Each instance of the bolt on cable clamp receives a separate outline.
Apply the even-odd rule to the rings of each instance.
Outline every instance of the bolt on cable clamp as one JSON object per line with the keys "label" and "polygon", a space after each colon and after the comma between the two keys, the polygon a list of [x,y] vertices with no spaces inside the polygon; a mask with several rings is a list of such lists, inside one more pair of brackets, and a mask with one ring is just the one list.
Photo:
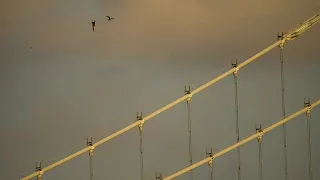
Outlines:
{"label": "bolt on cable clamp", "polygon": [[91,146],[90,150],[89,151],[89,155],[92,156],[93,156],[94,151],[95,147],[96,146]]}
{"label": "bolt on cable clamp", "polygon": [[263,137],[264,134],[262,132],[257,138],[258,142],[261,143],[262,143]]}

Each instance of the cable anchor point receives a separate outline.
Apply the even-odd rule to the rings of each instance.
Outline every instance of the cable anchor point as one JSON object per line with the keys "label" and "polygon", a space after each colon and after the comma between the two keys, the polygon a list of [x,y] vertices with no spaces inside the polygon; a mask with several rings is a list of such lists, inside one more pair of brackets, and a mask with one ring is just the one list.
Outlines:
{"label": "cable anchor point", "polygon": [[140,112],[140,117],[137,111],[136,120],[141,122],[140,123],[138,126],[140,131],[144,130],[143,129],[144,120],[142,114],[142,112]]}
{"label": "cable anchor point", "polygon": [[156,175],[156,180],[163,180],[162,173],[160,173],[159,177],[156,172],[155,177]]}
{"label": "cable anchor point", "polygon": [[257,133],[260,133],[258,137],[257,138],[258,142],[261,143],[262,143],[264,133],[263,135],[263,133],[262,126],[261,123],[259,127],[255,126],[257,127],[255,128]]}
{"label": "cable anchor point", "polygon": [[210,167],[211,168],[212,168],[213,160],[213,152],[211,147],[211,151],[208,152],[207,148],[206,151],[206,156],[211,158],[211,159],[208,163],[208,164]]}
{"label": "cable anchor point", "polygon": [[234,72],[233,73],[235,77],[237,77],[239,69],[238,66],[237,60],[233,61],[232,60],[231,64],[234,69]]}
{"label": "cable anchor point", "polygon": [[187,99],[187,104],[190,104],[192,96],[191,92],[191,88],[189,85],[188,90],[186,86],[185,85],[185,95],[189,95]]}
{"label": "cable anchor point", "polygon": [[40,180],[41,180],[44,172],[42,170],[42,165],[41,160],[38,165],[38,162],[36,162],[36,166],[35,171],[38,172],[37,179]]}
{"label": "cable anchor point", "polygon": [[304,105],[305,109],[307,106],[308,108],[306,112],[306,115],[309,119],[311,116],[311,112],[312,108],[311,105],[309,97],[308,99],[307,97],[304,101]]}
{"label": "cable anchor point", "polygon": [[93,156],[94,151],[95,147],[94,145],[93,147],[93,140],[91,136],[90,141],[87,137],[87,147],[89,147],[90,145],[89,156]]}

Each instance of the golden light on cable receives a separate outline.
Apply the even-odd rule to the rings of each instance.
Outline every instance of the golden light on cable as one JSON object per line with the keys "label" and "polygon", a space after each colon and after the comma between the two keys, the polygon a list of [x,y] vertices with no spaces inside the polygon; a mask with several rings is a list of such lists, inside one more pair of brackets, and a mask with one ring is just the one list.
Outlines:
{"label": "golden light on cable", "polygon": [[284,44],[287,40],[291,40],[295,39],[318,22],[319,22],[320,18],[320,14],[317,14],[302,23],[296,28],[285,33],[282,38],[260,52],[250,58],[239,64],[237,68],[232,68],[226,72],[217,77],[201,86],[197,88],[189,94],[187,94],[174,101],[154,112],[144,117],[141,121],[137,121],[130,125],[114,133],[95,143],[91,147],[87,147],[72,154],[48,166],[43,168],[41,171],[37,171],[29,175],[22,178],[22,180],[27,180],[40,175],[42,176],[44,173],[73,159],[85,153],[122,134],[142,124],[140,122],[145,122],[165,111],[171,108],[185,100],[200,92],[221,80],[222,79],[235,72],[237,73],[241,68],[247,65],[268,52],[279,45]]}
{"label": "golden light on cable", "polygon": [[320,99],[312,104],[294,113],[264,129],[258,131],[254,134],[220,151],[216,153],[211,157],[208,157],[196,163],[191,166],[185,168],[169,176],[164,178],[163,180],[170,180],[175,178],[185,173],[202,165],[206,163],[208,163],[232,150],[236,149],[236,148],[249,142],[252,140],[262,137],[263,135],[279,126],[284,124],[296,117],[306,112],[309,112],[311,108],[313,108],[319,105],[320,103]]}

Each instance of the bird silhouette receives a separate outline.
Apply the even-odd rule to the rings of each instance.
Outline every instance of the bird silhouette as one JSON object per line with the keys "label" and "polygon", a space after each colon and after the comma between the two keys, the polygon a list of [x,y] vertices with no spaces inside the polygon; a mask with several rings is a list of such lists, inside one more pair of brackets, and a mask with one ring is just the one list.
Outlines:
{"label": "bird silhouette", "polygon": [[[93,21],[95,20],[91,21],[93,32],[95,32],[95,21]],[[88,23],[90,23],[89,21]]]}
{"label": "bird silhouette", "polygon": [[109,16],[105,16],[109,19],[107,20],[113,20],[114,18]]}

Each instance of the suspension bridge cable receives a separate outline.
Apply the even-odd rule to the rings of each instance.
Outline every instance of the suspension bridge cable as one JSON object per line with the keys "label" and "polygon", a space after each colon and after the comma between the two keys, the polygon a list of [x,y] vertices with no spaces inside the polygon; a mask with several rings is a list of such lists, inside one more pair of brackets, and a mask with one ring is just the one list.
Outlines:
{"label": "suspension bridge cable", "polygon": [[[307,120],[307,129],[308,145],[308,162],[309,176],[309,180],[313,180],[312,167],[312,162],[311,145],[311,108],[306,112]],[[307,102],[304,103],[304,106],[308,108],[310,107],[310,101],[311,100],[307,99]]]}
{"label": "suspension bridge cable", "polygon": [[214,162],[212,162],[212,167],[208,167],[210,168],[210,180],[213,180],[215,167]]}
{"label": "suspension bridge cable", "polygon": [[[281,44],[279,45],[280,49],[280,56],[281,74],[281,85],[282,103],[282,113],[283,119],[286,115],[285,100],[285,90],[284,71],[284,67],[283,50],[284,44]],[[287,151],[287,141],[286,130],[286,126],[287,125],[283,124],[283,141],[284,145],[283,149],[284,157],[284,162],[285,168],[284,166],[285,176],[285,180],[288,180],[288,168]],[[281,36],[278,35],[278,39],[283,39],[283,32]]]}
{"label": "suspension bridge cable", "polygon": [[263,178],[262,171],[262,151],[261,150],[262,146],[262,142],[260,143],[259,144],[259,179],[262,180],[263,180],[262,176]]}
{"label": "suspension bridge cable", "polygon": [[[93,180],[93,149],[90,149],[89,154],[89,159],[90,173],[90,180]],[[88,138],[87,139],[87,145],[88,147],[92,147],[93,143],[92,136],[90,142]]]}
{"label": "suspension bridge cable", "polygon": [[260,127],[256,128],[256,132],[262,133],[260,134],[261,135],[257,137],[258,142],[259,156],[259,180],[262,180],[263,179],[262,168],[262,147],[263,133],[262,126],[260,123]]}
{"label": "suspension bridge cable", "polygon": [[[203,85],[194,90],[191,94],[183,96],[167,105],[152,113],[148,115],[139,122],[138,121],[116,132],[97,142],[93,144],[92,148],[95,148],[100,145],[120,135],[147,121],[161,113],[169,109],[194,95],[198,93],[219,81],[229,75],[235,71],[234,69],[231,69],[217,77]],[[247,65],[266,53],[288,40],[294,40],[311,27],[317,23],[320,19],[320,14],[318,14],[299,24],[299,27],[289,31],[285,34],[283,39],[277,41],[271,45],[240,64],[238,66],[236,70],[238,71],[241,68]],[[44,168],[43,168],[41,172],[35,172],[24,177],[20,180],[27,180],[36,176],[40,173],[43,173],[63,164],[68,161],[90,150],[92,147],[87,147],[81,150],[80,150],[75,153],[68,156],[63,159],[56,162]]]}
{"label": "suspension bridge cable", "polygon": [[90,158],[90,180],[93,180],[93,157],[91,154],[89,158]]}
{"label": "suspension bridge cable", "polygon": [[312,104],[311,103],[309,107],[306,107],[288,116],[277,122],[262,130],[262,132],[258,132],[224,149],[216,153],[211,157],[208,157],[195,163],[191,166],[185,168],[163,179],[164,180],[170,180],[175,178],[185,173],[202,165],[206,163],[212,163],[213,160],[221,156],[238,147],[247,143],[256,138],[257,138],[262,135],[285,123],[300,115],[305,112],[310,111],[310,109],[320,105],[320,99]]}
{"label": "suspension bridge cable", "polygon": [[142,138],[142,134],[143,134],[142,130],[139,131],[140,139],[140,162],[141,174],[140,172],[141,176],[141,180],[144,180],[144,172],[143,157],[143,149]]}
{"label": "suspension bridge cable", "polygon": [[[208,163],[209,171],[210,180],[213,180],[214,172],[214,162],[212,161]],[[209,157],[213,157],[213,154],[212,149],[211,147],[211,152],[207,152],[207,149],[206,152],[206,156]]]}
{"label": "suspension bridge cable", "polygon": [[[142,120],[141,121],[145,122],[156,116],[161,113],[171,108],[185,100],[191,96],[196,94],[216,83],[227,76],[233,73],[235,69],[231,69],[226,72],[196,89],[189,95],[186,95],[174,101],[167,105],[152,113],[148,115]],[[90,146],[85,148],[73,154],[68,156],[63,159],[56,162],[44,168],[43,168],[42,172],[45,172],[50,170],[84,153],[90,150]],[[100,146],[102,144],[128,131],[132,129],[140,124],[140,122],[136,122],[120,130],[93,144],[94,147]],[[279,40],[273,44],[252,57],[248,59],[242,63],[237,67],[239,71],[239,69],[247,65],[255,60],[259,57],[268,52],[279,45],[282,42]],[[22,180],[27,180],[38,175],[38,172],[35,172],[21,179]]]}
{"label": "suspension bridge cable", "polygon": [[[238,142],[240,141],[239,128],[239,117],[238,96],[238,73],[236,69],[233,74],[234,79],[235,91],[235,107],[236,125],[236,133],[237,137],[236,141]],[[240,149],[238,146],[237,151],[238,169],[238,180],[241,180],[241,160],[240,153]],[[232,63],[232,67],[235,68],[237,68],[237,61],[234,63]]]}
{"label": "suspension bridge cable", "polygon": [[[191,116],[191,107],[190,107],[191,102],[191,98],[190,96],[187,100],[187,112],[188,110],[187,114],[188,130],[188,144],[189,148],[188,146],[189,154],[189,164],[191,165],[193,164],[192,159],[192,134],[191,130],[192,132],[191,125],[192,127]],[[188,90],[185,86],[185,95],[190,95],[191,92],[190,85]],[[193,178],[193,174],[191,170],[190,172],[190,180],[194,179]]]}
{"label": "suspension bridge cable", "polygon": [[[144,124],[140,124],[139,126],[139,130],[140,144],[140,172],[141,180],[144,180],[144,170],[143,155],[143,138],[142,140],[143,134],[143,129],[142,125]],[[137,112],[137,121],[141,122],[142,118],[143,120],[142,115],[142,111],[140,116],[139,117]]]}

